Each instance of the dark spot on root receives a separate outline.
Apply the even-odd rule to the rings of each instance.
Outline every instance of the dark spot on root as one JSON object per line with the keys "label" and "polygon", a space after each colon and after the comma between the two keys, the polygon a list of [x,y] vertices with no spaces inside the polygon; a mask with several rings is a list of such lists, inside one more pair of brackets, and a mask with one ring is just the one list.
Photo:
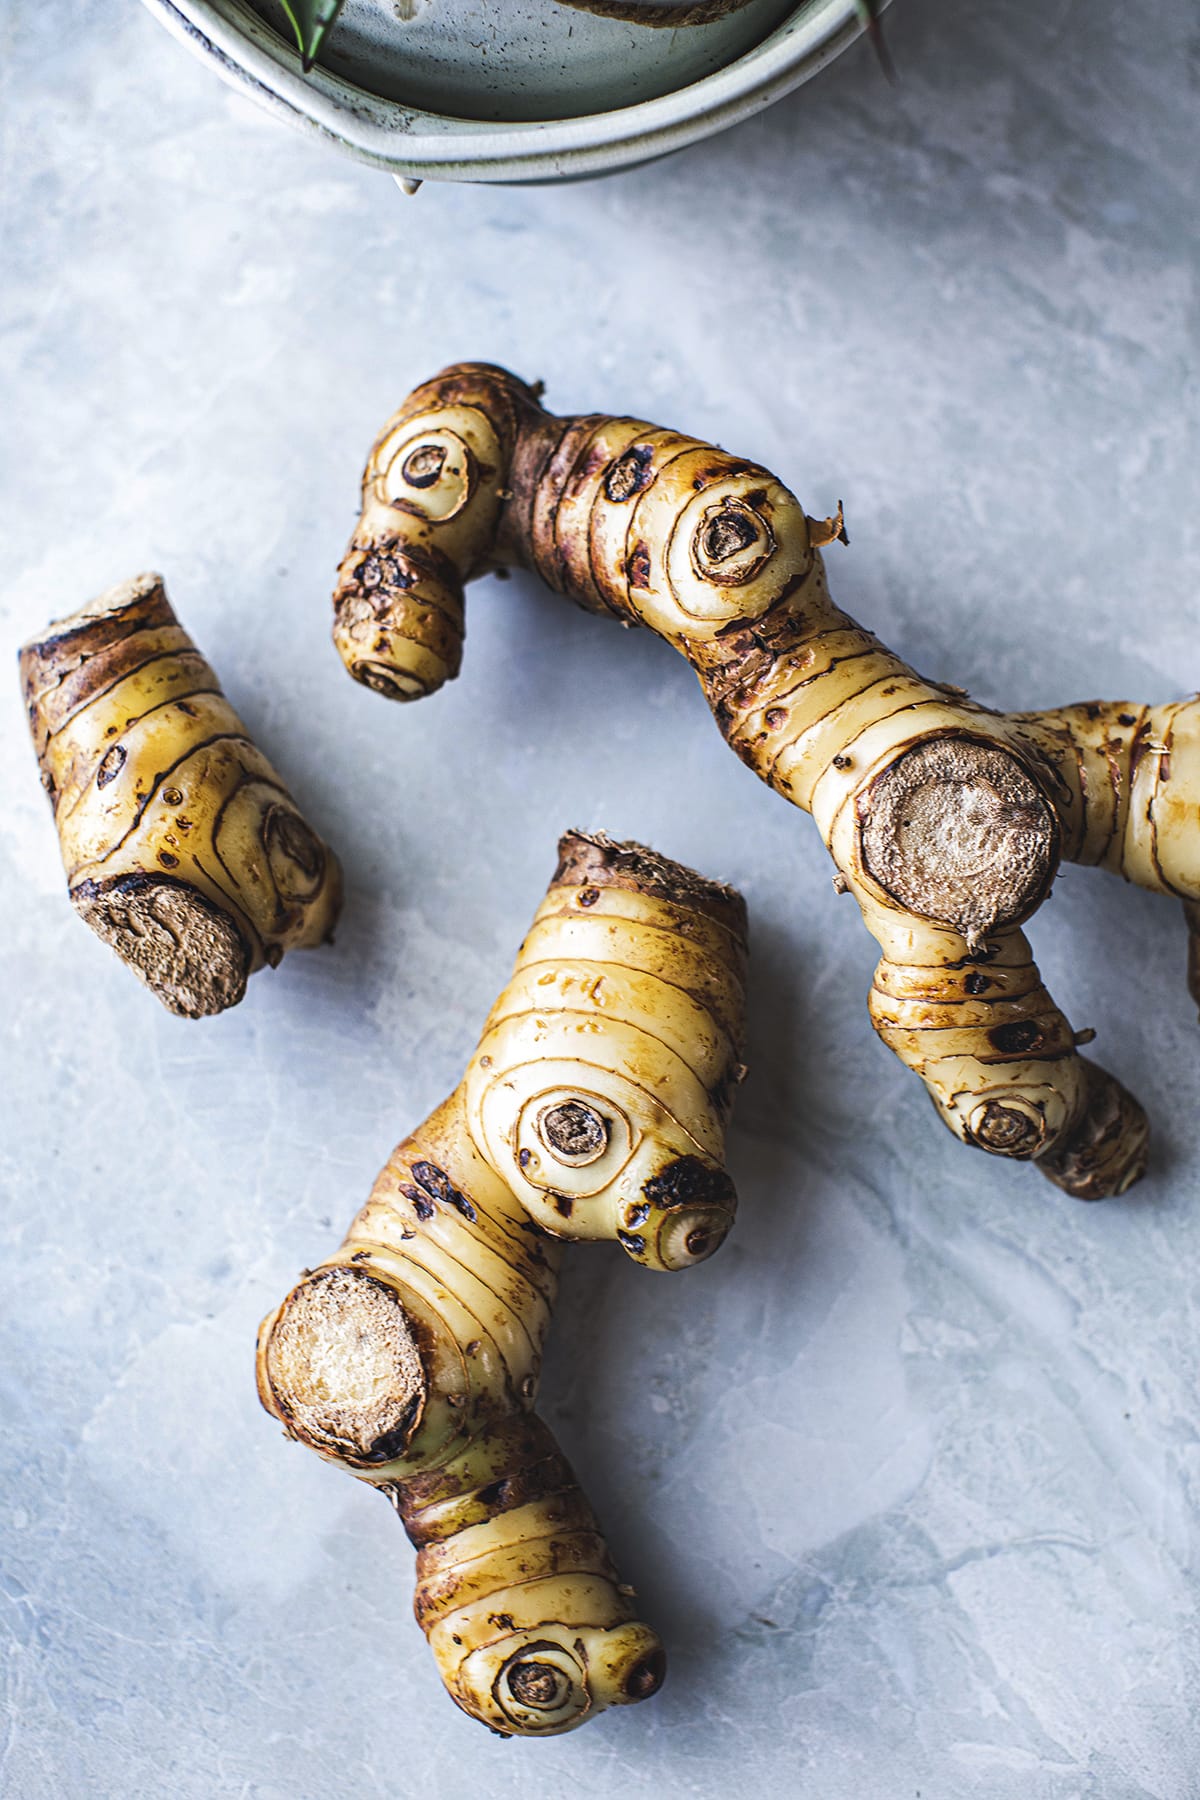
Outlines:
{"label": "dark spot on root", "polygon": [[125,747],[118,744],[111,747],[102,760],[97,771],[96,784],[97,788],[104,788],[119,774],[126,760],[127,754]]}
{"label": "dark spot on root", "polygon": [[627,573],[631,587],[638,589],[648,589],[650,582],[650,557],[648,548],[644,542],[639,542],[634,548],[627,562]]}
{"label": "dark spot on root", "polygon": [[582,907],[587,908],[595,905],[599,898],[599,890],[592,887],[587,887],[580,890],[577,903]]}
{"label": "dark spot on root", "polygon": [[970,995],[977,996],[985,993],[991,984],[989,978],[977,970],[973,970],[966,976],[964,984],[966,992]]}
{"label": "dark spot on root", "polygon": [[757,536],[754,526],[744,513],[724,509],[704,527],[702,533],[702,546],[705,555],[710,562],[722,562],[754,542]]}
{"label": "dark spot on root", "polygon": [[644,1253],[646,1248],[645,1238],[641,1234],[625,1232],[619,1228],[616,1234],[618,1240],[629,1254],[640,1255]]}
{"label": "dark spot on root", "polygon": [[444,446],[427,445],[415,449],[404,461],[401,472],[406,482],[419,489],[429,488],[437,482],[444,466],[447,452]]}
{"label": "dark spot on root", "polygon": [[381,1463],[390,1461],[402,1454],[407,1447],[408,1440],[423,1404],[424,1394],[417,1393],[407,1402],[395,1427],[379,1437],[361,1459],[368,1463]]}
{"label": "dark spot on root", "polygon": [[537,1709],[545,1709],[553,1705],[561,1690],[563,1678],[560,1671],[547,1664],[531,1662],[521,1664],[511,1671],[508,1684],[513,1697],[522,1704]]}
{"label": "dark spot on root", "polygon": [[619,504],[630,500],[646,486],[650,478],[650,468],[653,458],[653,449],[646,445],[635,445],[626,451],[612,463],[605,481],[605,493],[611,502]]}
{"label": "dark spot on root", "polygon": [[1044,1137],[1044,1122],[1040,1124],[1023,1111],[993,1101],[987,1105],[974,1127],[973,1136],[981,1146],[996,1153],[1026,1160],[1035,1154]]}
{"label": "dark spot on root", "polygon": [[662,1649],[656,1649],[635,1665],[626,1679],[624,1690],[629,1699],[639,1701],[652,1697],[662,1686],[666,1672],[666,1658]]}
{"label": "dark spot on root", "polygon": [[411,1202],[417,1214],[418,1218],[424,1221],[433,1217],[435,1209],[433,1203],[415,1187],[405,1186],[400,1190]]}
{"label": "dark spot on root", "polygon": [[731,1208],[735,1202],[735,1189],[732,1181],[724,1169],[714,1168],[692,1154],[677,1159],[642,1187],[643,1196],[651,1205],[665,1210],[700,1204],[708,1204]]}
{"label": "dark spot on root", "polygon": [[418,576],[417,571],[394,558],[386,555],[369,555],[360,566],[358,573],[361,587],[367,592],[379,587],[406,592],[415,586]]}
{"label": "dark spot on root", "polygon": [[568,1101],[552,1107],[541,1118],[541,1130],[545,1141],[556,1152],[565,1158],[576,1159],[601,1154],[609,1141],[609,1125],[596,1110],[580,1101]]}
{"label": "dark spot on root", "polygon": [[988,1032],[989,1041],[1004,1055],[1019,1055],[1033,1050],[1042,1042],[1043,1034],[1040,1025],[1034,1020],[1012,1021]]}
{"label": "dark spot on root", "polygon": [[[476,1222],[477,1214],[471,1202],[452,1183],[443,1170],[425,1160],[412,1164],[412,1175],[423,1191],[434,1200],[450,1205],[471,1222]],[[423,1214],[426,1218],[432,1214]]]}
{"label": "dark spot on root", "polygon": [[413,1163],[412,1168],[412,1179],[436,1201],[448,1201],[452,1187],[449,1175],[435,1163]]}

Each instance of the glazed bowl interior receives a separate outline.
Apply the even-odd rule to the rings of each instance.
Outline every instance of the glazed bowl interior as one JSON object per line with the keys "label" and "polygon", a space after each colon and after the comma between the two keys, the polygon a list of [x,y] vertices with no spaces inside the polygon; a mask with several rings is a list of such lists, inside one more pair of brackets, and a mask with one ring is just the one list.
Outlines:
{"label": "glazed bowl interior", "polygon": [[[411,107],[461,119],[495,122],[556,120],[617,110],[691,86],[747,52],[795,11],[795,0],[399,0],[347,0],[320,53],[321,67],[364,92]],[[288,44],[292,37],[281,0],[249,0],[255,12]]]}
{"label": "glazed bowl interior", "polygon": [[350,0],[325,41],[318,64],[305,73],[278,0],[143,0],[148,9],[217,74],[290,122],[362,161],[390,170],[407,188],[426,179],[498,182],[554,182],[614,171],[670,153],[760,110],[813,76],[861,34],[864,19],[857,0],[695,0],[688,24],[675,23],[674,0],[647,6],[659,22],[642,24],[632,15],[643,0],[362,0]]}

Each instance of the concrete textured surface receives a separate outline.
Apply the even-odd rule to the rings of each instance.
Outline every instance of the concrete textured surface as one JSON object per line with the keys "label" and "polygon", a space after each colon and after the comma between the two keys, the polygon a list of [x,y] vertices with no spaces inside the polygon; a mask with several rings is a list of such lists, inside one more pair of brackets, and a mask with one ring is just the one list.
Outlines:
{"label": "concrete textured surface", "polygon": [[[236,100],[138,7],[51,0],[0,15],[3,636],[11,674],[0,717],[4,761],[0,1277],[0,1791],[19,1800],[88,1796],[321,1800],[326,1796],[798,1796],[815,1800],[1191,1800],[1198,1792],[1200,1045],[1177,907],[1091,871],[1068,870],[1033,934],[1050,987],[1153,1114],[1152,1172],[1125,1201],[1080,1206],[1029,1171],[960,1148],[870,1030],[864,1003],[874,952],[813,831],[725,750],[684,664],[662,645],[574,611],[525,579],[473,588],[462,679],[410,711],[353,686],[328,645],[328,594],[372,434],[408,387],[456,357],[491,358],[544,381],[556,407],[641,412],[758,456],[820,513],[844,500],[852,546],[829,557],[836,597],[928,673],[1013,708],[1104,696],[1175,698],[1200,680],[1197,323],[1200,26],[1192,0],[1006,0],[969,6],[898,0],[888,22],[903,85],[889,91],[863,47],[773,111],[675,159],[596,184],[530,191],[426,187],[415,200]],[[744,887],[753,915],[751,1070],[730,1141],[743,1215],[719,1257],[688,1276],[649,1276],[608,1248],[572,1255],[548,1358],[544,1403],[672,1655],[663,1695],[550,1743],[499,1743],[449,1705],[411,1613],[410,1549],[381,1500],[280,1437],[252,1390],[254,1327],[297,1270],[331,1249],[394,1141],[455,1083],[571,823],[633,835]],[[231,1014],[199,1025],[171,1019],[71,914],[11,675],[15,645],[48,618],[142,567],[162,567],[181,616],[347,868],[350,901],[335,950],[293,955]]]}

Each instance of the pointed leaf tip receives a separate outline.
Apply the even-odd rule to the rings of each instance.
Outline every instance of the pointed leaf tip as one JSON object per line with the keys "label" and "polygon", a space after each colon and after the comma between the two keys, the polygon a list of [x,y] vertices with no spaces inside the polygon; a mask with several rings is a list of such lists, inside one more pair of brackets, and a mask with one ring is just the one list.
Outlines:
{"label": "pointed leaf tip", "polygon": [[327,34],[341,9],[343,0],[280,0],[294,33],[304,72],[309,73],[315,64]]}
{"label": "pointed leaf tip", "polygon": [[881,23],[882,0],[855,0],[856,10],[873,49],[881,71],[890,85],[898,85],[898,76]]}

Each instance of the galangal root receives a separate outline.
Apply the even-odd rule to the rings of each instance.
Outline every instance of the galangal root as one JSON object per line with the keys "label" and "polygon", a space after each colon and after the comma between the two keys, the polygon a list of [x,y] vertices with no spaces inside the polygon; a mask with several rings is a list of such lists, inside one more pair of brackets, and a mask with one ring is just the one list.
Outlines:
{"label": "galangal root", "polygon": [[261,1328],[258,1351],[259,1397],[290,1434],[389,1496],[418,1552],[415,1609],[452,1699],[501,1734],[544,1735],[570,1730],[605,1708],[645,1699],[660,1687],[666,1662],[657,1634],[637,1619],[631,1589],[620,1583],[593,1512],[549,1430],[533,1409],[563,1240],[616,1240],[634,1261],[654,1270],[683,1270],[712,1254],[731,1226],[737,1197],[724,1165],[724,1130],[741,1067],[746,912],[739,895],[637,845],[571,832],[559,844],[559,866],[458,1089],[395,1150],[337,1253],[304,1277]]}
{"label": "galangal root", "polygon": [[629,418],[551,416],[540,406],[540,390],[493,366],[464,363],[416,390],[383,429],[364,472],[362,515],[341,567],[335,595],[335,643],[354,678],[399,700],[427,695],[457,672],[463,639],[464,583],[494,568],[523,565],[582,606],[655,631],[688,657],[730,746],[766,783],[813,816],[837,867],[836,886],[853,894],[882,951],[869,1003],[878,1034],[923,1079],[944,1122],[963,1140],[995,1154],[1032,1161],[1064,1190],[1087,1200],[1123,1191],[1144,1172],[1149,1131],[1141,1105],[1110,1075],[1078,1052],[1078,1035],[1043,986],[1022,928],[1048,895],[1061,859],[1098,865],[1183,901],[1190,933],[1190,988],[1200,1003],[1200,698],[1158,706],[1121,702],[1085,704],[1043,713],[1001,715],[918,675],[831,602],[820,551],[844,534],[841,515],[815,521],[767,470],[702,442]]}
{"label": "galangal root", "polygon": [[159,575],[143,575],[110,590],[26,645],[20,655],[20,678],[43,785],[52,803],[72,904],[94,931],[115,949],[172,1012],[191,1018],[217,1013],[241,1000],[249,974],[295,947],[316,945],[330,938],[341,900],[340,865],[300,814],[280,776],[255,745],[220,689],[215,674],[175,617]]}

